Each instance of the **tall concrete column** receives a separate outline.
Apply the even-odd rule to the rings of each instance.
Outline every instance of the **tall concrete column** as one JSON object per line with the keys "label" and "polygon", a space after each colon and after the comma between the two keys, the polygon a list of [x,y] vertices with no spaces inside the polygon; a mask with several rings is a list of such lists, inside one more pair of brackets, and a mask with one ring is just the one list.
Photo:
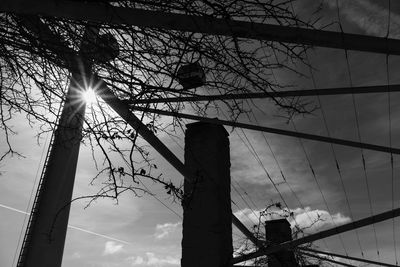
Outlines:
{"label": "tall concrete column", "polygon": [[[292,240],[292,234],[289,222],[285,219],[279,219],[277,220],[266,221],[265,225],[266,233],[266,241],[273,244],[277,244]],[[268,258],[268,267],[294,267],[299,266],[292,251],[284,250],[276,253],[271,254]]]}
{"label": "tall concrete column", "polygon": [[[90,43],[94,43],[99,33],[99,28],[87,26],[85,30],[79,53],[81,57],[78,61],[73,57],[69,58],[72,63],[76,60],[76,70],[73,71],[65,101],[54,137],[49,156],[44,167],[44,174],[40,180],[18,260],[17,267],[57,267],[61,266],[68,223],[70,207],[72,197],[83,126],[86,104],[82,94],[90,82],[87,80],[92,68],[93,60],[87,56]],[[45,31],[44,33],[50,40],[58,37]],[[46,27],[34,20],[28,20],[28,28],[31,23]],[[35,33],[37,29],[33,26],[31,30]]]}
{"label": "tall concrete column", "polygon": [[56,267],[61,266],[70,208],[69,202],[71,201],[80,146],[82,126],[85,110],[85,104],[82,94],[84,77],[75,73],[72,77],[67,96],[57,129],[54,136],[54,140],[41,185],[37,194],[28,226],[17,265],[19,267]]}
{"label": "tall concrete column", "polygon": [[184,184],[185,198],[183,204],[184,213],[183,224],[182,257],[181,262],[181,267],[228,267],[232,258],[233,249],[232,246],[232,216],[230,192],[230,164],[229,143],[228,134],[222,126],[206,123],[196,123],[188,124],[185,139],[185,164],[187,168],[193,175],[197,179],[189,181],[186,178]]}

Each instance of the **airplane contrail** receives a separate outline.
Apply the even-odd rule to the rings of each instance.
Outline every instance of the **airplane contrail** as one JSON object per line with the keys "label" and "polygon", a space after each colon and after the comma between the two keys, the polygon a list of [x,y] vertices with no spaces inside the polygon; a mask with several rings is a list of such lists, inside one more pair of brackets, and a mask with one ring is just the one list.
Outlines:
{"label": "airplane contrail", "polygon": [[[80,231],[90,234],[105,238],[111,240],[123,243],[129,245],[132,243],[122,240],[112,237],[98,233],[92,231],[86,230],[82,228],[70,225],[68,225],[69,228]],[[0,207],[26,215],[30,215],[30,213],[17,209],[1,204],[0,203]]]}

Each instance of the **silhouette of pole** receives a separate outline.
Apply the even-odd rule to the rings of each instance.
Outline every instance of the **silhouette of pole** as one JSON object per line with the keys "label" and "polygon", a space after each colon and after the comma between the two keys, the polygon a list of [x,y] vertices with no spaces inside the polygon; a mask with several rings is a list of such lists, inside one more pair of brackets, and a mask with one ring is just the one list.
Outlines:
{"label": "silhouette of pole", "polygon": [[[66,234],[67,230],[71,200],[72,196],[81,139],[81,135],[86,106],[82,94],[85,89],[86,71],[90,70],[91,66],[91,62],[83,62],[82,69],[84,73],[73,73],[57,128],[54,134],[54,140],[52,144],[49,156],[44,167],[44,173],[39,184],[28,223],[17,264],[18,267],[56,267],[61,266]],[[85,38],[89,38],[95,31],[86,29]]]}
{"label": "silhouette of pole", "polygon": [[[288,241],[292,241],[292,234],[289,222],[285,219],[280,219],[276,220],[265,221],[266,241],[273,244],[279,244]],[[295,258],[293,251],[287,250],[282,250],[268,255],[268,267],[288,267],[286,266],[294,267],[299,266]]]}
{"label": "silhouette of pole", "polygon": [[181,267],[230,267],[233,253],[232,240],[232,216],[230,192],[230,163],[228,134],[222,126],[200,122],[187,125],[185,140],[185,165],[195,178],[194,180],[185,179],[184,186],[185,195],[183,203],[183,231]]}
{"label": "silhouette of pole", "polygon": [[[126,103],[118,98],[106,84],[100,79],[94,76],[93,82],[97,84],[96,91],[99,96],[123,119],[134,129],[138,132],[141,137],[146,141],[164,158],[181,174],[184,176],[185,180],[195,180],[194,174],[188,170],[188,169],[172,151],[150,130],[148,128],[131,110],[131,107]],[[258,246],[259,243],[252,233],[240,221],[234,214],[231,214],[232,218],[232,223],[247,237]]]}

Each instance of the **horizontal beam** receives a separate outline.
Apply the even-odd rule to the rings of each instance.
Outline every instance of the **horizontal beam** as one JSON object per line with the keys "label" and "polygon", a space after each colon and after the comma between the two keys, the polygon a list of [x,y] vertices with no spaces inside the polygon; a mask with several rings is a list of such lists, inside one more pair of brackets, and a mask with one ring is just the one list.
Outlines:
{"label": "horizontal beam", "polygon": [[103,24],[128,25],[142,27],[161,28],[167,30],[174,30],[188,32],[195,32],[213,35],[233,36],[243,38],[291,43],[302,45],[309,45],[332,48],[344,49],[396,55],[400,55],[400,40],[387,38],[337,32],[301,28],[234,20],[214,18],[210,16],[198,16],[130,8],[117,7],[100,3],[95,3],[79,1],[51,0],[40,1],[22,0],[2,0],[0,3],[0,11],[18,14],[30,14],[41,15],[73,20],[95,22]]}
{"label": "horizontal beam", "polygon": [[232,263],[234,264],[253,259],[254,258],[270,254],[285,249],[292,249],[300,245],[306,244],[312,242],[325,238],[356,229],[387,220],[400,216],[400,208],[392,210],[372,216],[356,221],[316,233],[291,241],[285,242],[278,245],[271,246],[246,255],[240,256],[233,259]]}
{"label": "horizontal beam", "polygon": [[248,239],[255,245],[260,248],[263,246],[262,241],[257,239],[247,228],[237,217],[233,215],[232,218],[232,222]]}
{"label": "horizontal beam", "polygon": [[338,261],[325,257],[322,257],[314,254],[302,252],[300,252],[302,255],[315,258],[323,261],[327,261],[333,263],[343,266],[352,267],[356,267],[358,266],[354,265]]}
{"label": "horizontal beam", "polygon": [[341,139],[309,134],[286,130],[274,128],[255,125],[248,124],[237,122],[204,117],[188,114],[162,110],[148,108],[135,106],[131,106],[132,110],[148,112],[163,115],[205,122],[247,129],[270,133],[287,136],[295,137],[310,140],[341,145],[346,146],[359,148],[383,152],[395,154],[400,154],[400,149],[360,142],[352,141]]}
{"label": "horizontal beam", "polygon": [[321,251],[313,249],[301,247],[297,247],[297,251],[298,250],[325,255],[329,256],[334,257],[342,258],[350,260],[372,264],[380,266],[393,267],[398,267],[398,265],[395,265],[369,260],[363,258],[359,258],[350,256],[343,255],[329,252]]}
{"label": "horizontal beam", "polygon": [[234,100],[243,99],[250,99],[273,98],[315,96],[330,96],[335,95],[358,94],[377,93],[400,92],[400,83],[395,85],[386,85],[374,86],[354,87],[333,88],[321,89],[317,89],[297,90],[251,93],[232,94],[222,95],[204,95],[188,96],[165,98],[156,98],[131,100],[127,100],[127,103],[131,104],[156,103],[164,103],[185,102],[208,101]]}

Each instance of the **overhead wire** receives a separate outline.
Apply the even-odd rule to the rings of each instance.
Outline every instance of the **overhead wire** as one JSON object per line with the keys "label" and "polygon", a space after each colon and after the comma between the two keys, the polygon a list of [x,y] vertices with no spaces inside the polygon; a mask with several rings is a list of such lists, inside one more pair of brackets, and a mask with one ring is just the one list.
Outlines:
{"label": "overhead wire", "polygon": [[[231,182],[231,186],[234,190],[239,196],[242,200],[249,208],[252,213],[255,217],[257,220],[259,216],[255,213],[255,212],[250,206],[248,203],[233,184]],[[245,212],[241,213],[244,214],[254,225],[258,225],[258,222],[256,222]],[[238,210],[243,210],[235,203],[234,205],[240,209]]]}
{"label": "overhead wire", "polygon": [[[372,205],[371,192],[368,180],[368,177],[364,152],[364,151],[362,148],[360,149],[364,175],[367,191],[368,200],[370,212],[371,217],[374,214],[373,211]],[[359,142],[361,142],[361,135],[359,122],[357,105],[355,96],[356,95],[352,94],[352,101],[355,120],[357,133],[357,137]],[[345,47],[344,51],[345,53],[347,71],[349,79],[350,87],[354,86],[351,70],[348,51]],[[341,21],[339,4],[339,0],[336,0],[336,8],[338,21],[340,30],[343,35],[344,32]],[[378,242],[375,224],[374,222],[372,225],[374,236],[376,249],[377,249],[378,260],[380,261],[380,255]]]}
{"label": "overhead wire", "polygon": [[26,221],[30,213],[29,211],[34,193],[36,184],[37,184],[37,180],[39,176],[39,172],[41,168],[43,160],[44,155],[47,147],[47,149],[51,149],[47,146],[48,137],[47,133],[39,161],[32,187],[26,209],[26,212],[24,213],[24,217],[21,229],[19,235],[16,248],[14,254],[12,264],[15,265],[15,261],[17,256],[22,236],[24,232],[24,227],[26,223]]}
{"label": "overhead wire", "polygon": [[[304,154],[313,178],[316,184],[322,198],[325,206],[327,210],[331,221],[335,228],[337,225],[332,215],[332,211],[329,206],[327,200],[319,182],[318,181],[316,173],[311,162],[311,160],[305,148],[304,143],[299,137],[298,139],[299,143],[302,150]],[[338,238],[343,248],[346,255],[348,255],[347,249],[346,249],[341,233],[340,235],[339,233]],[[295,131],[297,131],[297,127],[292,119],[292,125]]]}
{"label": "overhead wire", "polygon": [[[394,171],[394,166],[393,153],[390,153],[391,178],[391,199],[392,211],[395,207],[395,194]],[[391,93],[389,89],[388,91],[388,123],[389,147],[392,147],[392,131],[391,98]],[[392,218],[393,241],[395,258],[395,264],[398,265],[397,244],[395,230],[396,227],[395,222],[395,218]],[[388,39],[390,34],[391,14],[391,0],[388,0],[388,21],[387,26],[386,39]],[[390,83],[389,60],[389,54],[386,54],[385,60],[386,66],[386,74],[387,86],[389,87]]]}
{"label": "overhead wire", "polygon": [[[308,159],[308,156],[306,152],[302,143],[302,141],[299,137],[298,139],[302,147],[307,159]],[[271,68],[271,74],[276,83],[277,83],[277,79],[275,74],[273,70]],[[322,241],[326,249],[328,249],[328,247],[327,243],[325,239],[322,240]],[[346,252],[346,249],[340,236],[339,238],[341,243],[345,252]],[[308,215],[308,211],[307,210],[307,214],[312,224],[312,221],[309,214]],[[293,13],[294,11],[293,5],[291,0],[290,4],[291,2]],[[333,218],[330,212],[329,213],[331,217],[332,222],[333,220]],[[295,125],[292,119],[292,122],[294,126],[296,126]],[[320,191],[322,195],[322,191],[320,189]],[[325,201],[325,203],[327,207],[327,203]],[[297,132],[296,128],[295,127],[296,132]],[[287,99],[283,100],[286,101],[286,100]],[[318,183],[317,184],[318,186]]]}
{"label": "overhead wire", "polygon": [[[297,194],[293,189],[289,182],[287,180],[284,174],[281,166],[267,138],[265,133],[263,132],[261,133],[266,144],[270,151],[275,163],[276,164],[278,168],[282,178],[284,182],[284,184],[286,184],[289,189],[291,193],[299,204],[306,214],[306,215],[310,221],[310,225],[311,223],[312,225],[313,221],[309,214],[308,210],[307,210]],[[253,117],[257,125],[260,125],[258,120],[254,113],[252,112]]]}
{"label": "overhead wire", "polygon": [[[344,182],[341,170],[335,149],[333,144],[331,143],[330,142],[330,147],[338,174],[342,189],[344,193],[347,207],[351,218],[353,219],[354,218],[352,209],[351,208],[346,188]],[[317,99],[319,108],[320,108],[323,121],[326,132],[329,138],[331,135],[328,125],[325,110],[323,106],[319,95],[317,95]],[[311,62],[308,55],[307,50],[306,53],[306,58],[308,65],[311,79],[314,88],[317,88],[316,81],[314,74],[311,67]],[[362,247],[358,231],[356,228],[355,232],[357,240],[358,245],[360,249],[362,257],[364,257],[364,253]]]}

